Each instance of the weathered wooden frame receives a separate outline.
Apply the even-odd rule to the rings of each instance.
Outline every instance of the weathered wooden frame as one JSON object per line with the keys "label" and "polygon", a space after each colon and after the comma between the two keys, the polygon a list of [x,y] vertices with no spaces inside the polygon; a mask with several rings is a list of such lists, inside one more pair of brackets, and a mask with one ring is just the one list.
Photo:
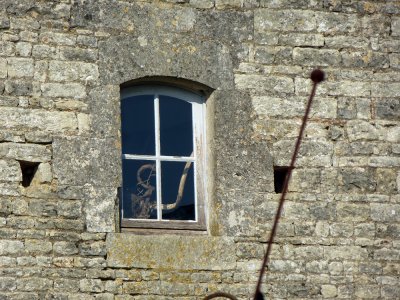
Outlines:
{"label": "weathered wooden frame", "polygon": [[[155,116],[155,137],[156,151],[155,155],[148,155],[122,154],[122,159],[145,160],[156,161],[157,197],[157,201],[158,219],[129,219],[123,217],[122,205],[120,210],[121,222],[121,228],[138,228],[184,230],[206,230],[206,183],[205,178],[206,150],[206,137],[205,114],[206,110],[204,97],[196,93],[182,89],[167,86],[157,85],[141,85],[121,89],[121,99],[136,96],[154,94]],[[192,162],[194,170],[195,184],[194,182],[195,196],[195,214],[196,218],[194,221],[176,220],[161,220],[161,209],[162,205],[161,198],[161,161]],[[159,97],[160,95],[173,97],[188,102],[192,105],[193,147],[193,155],[188,157],[182,156],[166,156],[160,154],[159,104]]]}

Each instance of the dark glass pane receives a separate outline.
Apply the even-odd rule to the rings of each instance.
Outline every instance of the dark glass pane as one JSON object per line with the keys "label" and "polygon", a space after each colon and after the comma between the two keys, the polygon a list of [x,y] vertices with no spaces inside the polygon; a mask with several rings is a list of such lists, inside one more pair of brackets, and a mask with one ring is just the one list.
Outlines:
{"label": "dark glass pane", "polygon": [[156,168],[155,161],[133,160],[128,160],[124,159],[122,162],[123,174],[123,218],[146,219],[157,219],[157,214],[156,177]]}
{"label": "dark glass pane", "polygon": [[162,155],[177,156],[190,156],[193,150],[192,115],[192,107],[189,102],[166,96],[161,96],[159,105],[160,111],[160,146]]}
{"label": "dark glass pane", "polygon": [[123,154],[154,155],[155,153],[154,104],[154,96],[150,95],[144,96],[136,96],[127,98],[122,100],[121,103],[122,150]]}
{"label": "dark glass pane", "polygon": [[162,219],[179,220],[195,220],[195,203],[193,163],[189,162],[161,162],[162,184]]}

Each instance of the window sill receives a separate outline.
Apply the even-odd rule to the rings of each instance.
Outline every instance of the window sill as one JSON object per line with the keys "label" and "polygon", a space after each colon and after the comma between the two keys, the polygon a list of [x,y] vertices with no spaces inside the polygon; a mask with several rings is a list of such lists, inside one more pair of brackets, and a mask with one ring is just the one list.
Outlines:
{"label": "window sill", "polygon": [[122,219],[121,222],[121,231],[128,231],[140,229],[141,230],[159,229],[168,230],[173,230],[181,232],[186,231],[207,231],[205,224],[199,222],[177,221],[172,221],[174,220],[168,221],[140,221],[136,220]]}

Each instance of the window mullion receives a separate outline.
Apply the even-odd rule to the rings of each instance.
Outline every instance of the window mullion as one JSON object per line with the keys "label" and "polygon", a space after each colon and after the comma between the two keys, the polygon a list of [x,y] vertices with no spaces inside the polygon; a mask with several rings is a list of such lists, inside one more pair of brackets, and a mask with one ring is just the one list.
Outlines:
{"label": "window mullion", "polygon": [[159,104],[159,96],[160,95],[156,94],[154,99],[155,127],[155,134],[156,156],[156,181],[157,209],[157,220],[161,220],[162,215],[161,204],[161,171],[160,150],[160,125]]}

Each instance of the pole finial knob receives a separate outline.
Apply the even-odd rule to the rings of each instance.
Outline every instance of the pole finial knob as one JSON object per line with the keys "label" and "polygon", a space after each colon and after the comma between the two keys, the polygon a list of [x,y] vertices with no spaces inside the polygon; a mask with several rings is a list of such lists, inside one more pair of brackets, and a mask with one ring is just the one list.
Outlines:
{"label": "pole finial knob", "polygon": [[325,73],[321,70],[320,69],[316,69],[311,72],[311,77],[310,75],[311,80],[315,83],[319,83],[323,81],[324,81],[325,77]]}

